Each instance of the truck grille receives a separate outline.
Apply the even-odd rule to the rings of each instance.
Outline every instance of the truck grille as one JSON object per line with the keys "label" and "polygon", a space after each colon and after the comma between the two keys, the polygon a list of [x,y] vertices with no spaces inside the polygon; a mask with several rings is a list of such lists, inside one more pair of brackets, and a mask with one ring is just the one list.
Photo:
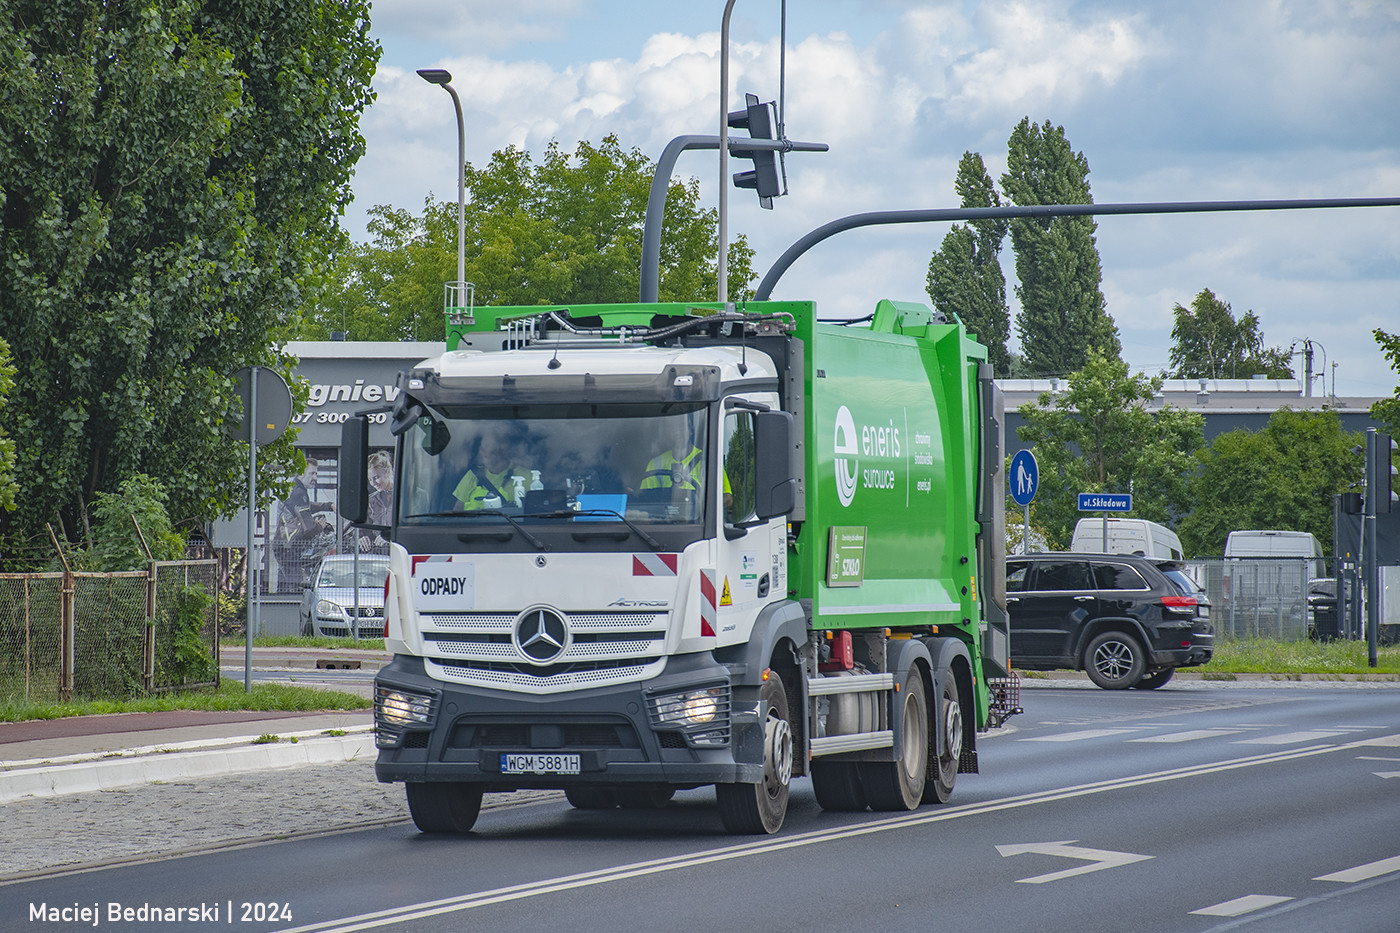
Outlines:
{"label": "truck grille", "polygon": [[498,689],[540,694],[637,681],[658,675],[664,666],[667,613],[564,612],[569,632],[568,648],[548,665],[535,665],[520,651],[515,642],[516,613],[449,613],[420,615],[420,621],[429,673],[437,679]]}

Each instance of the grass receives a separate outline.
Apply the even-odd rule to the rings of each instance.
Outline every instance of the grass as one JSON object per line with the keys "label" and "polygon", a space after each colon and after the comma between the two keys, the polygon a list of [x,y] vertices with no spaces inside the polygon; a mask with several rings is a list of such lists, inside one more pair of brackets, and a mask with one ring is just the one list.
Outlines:
{"label": "grass", "polygon": [[0,701],[0,721],[9,722],[38,719],[53,719],[75,716],[133,712],[153,712],[175,710],[321,711],[362,709],[371,706],[371,700],[349,693],[274,683],[255,683],[251,692],[245,692],[243,682],[226,679],[217,690],[201,690],[176,692],[127,700],[82,700],[65,703],[16,699]]}
{"label": "grass", "polygon": [[1377,666],[1373,668],[1368,665],[1368,650],[1365,642],[1353,641],[1314,642],[1310,641],[1284,642],[1265,640],[1243,640],[1239,641],[1217,641],[1213,658],[1209,664],[1188,669],[1211,679],[1225,679],[1227,675],[1244,673],[1257,674],[1274,674],[1285,678],[1301,674],[1322,675],[1387,674],[1400,676],[1400,645],[1379,648]]}

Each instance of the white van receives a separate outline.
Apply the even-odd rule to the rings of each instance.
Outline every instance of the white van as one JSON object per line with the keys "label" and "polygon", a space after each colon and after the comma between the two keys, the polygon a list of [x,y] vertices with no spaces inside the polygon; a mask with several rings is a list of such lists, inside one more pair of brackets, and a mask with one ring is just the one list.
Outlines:
{"label": "white van", "polygon": [[1323,577],[1324,557],[1320,543],[1314,535],[1308,532],[1277,530],[1241,530],[1229,532],[1224,552],[1225,558],[1256,557],[1293,558],[1305,558],[1309,560],[1308,577]]}
{"label": "white van", "polygon": [[[1162,525],[1145,519],[1104,517],[1079,519],[1073,534],[1070,549],[1075,552],[1125,554],[1167,559],[1183,560],[1181,541],[1174,532]],[[1107,548],[1104,542],[1104,524],[1107,520]]]}

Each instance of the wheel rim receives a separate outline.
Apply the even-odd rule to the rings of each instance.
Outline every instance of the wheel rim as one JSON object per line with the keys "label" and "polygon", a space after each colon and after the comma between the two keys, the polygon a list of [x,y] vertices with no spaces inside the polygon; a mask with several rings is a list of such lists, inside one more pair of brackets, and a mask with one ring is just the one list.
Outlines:
{"label": "wheel rim", "polygon": [[1105,678],[1117,680],[1126,676],[1132,668],[1134,659],[1132,649],[1122,641],[1107,641],[1097,648],[1094,659],[1095,669]]}
{"label": "wheel rim", "polygon": [[963,744],[963,736],[962,715],[960,705],[945,696],[944,707],[944,726],[945,746],[947,750],[946,760],[955,761],[960,760]]}
{"label": "wheel rim", "polygon": [[790,782],[793,768],[793,745],[791,728],[787,720],[777,716],[775,710],[770,709],[765,725],[765,739],[767,747],[765,757],[764,780],[766,790],[770,798],[776,797]]}
{"label": "wheel rim", "polygon": [[927,727],[923,717],[922,707],[911,694],[906,694],[904,709],[903,736],[903,761],[912,762],[923,757],[925,751],[921,737],[927,735]]}

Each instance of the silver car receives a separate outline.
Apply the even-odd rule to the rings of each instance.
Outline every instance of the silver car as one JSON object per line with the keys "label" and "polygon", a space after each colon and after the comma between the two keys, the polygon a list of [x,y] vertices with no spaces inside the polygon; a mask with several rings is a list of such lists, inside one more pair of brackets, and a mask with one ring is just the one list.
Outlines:
{"label": "silver car", "polygon": [[358,638],[382,638],[384,629],[384,589],[389,567],[388,557],[380,555],[360,555],[358,559],[359,576],[357,588],[355,578],[355,556],[349,553],[324,556],[315,574],[305,588],[300,608],[300,631],[305,636],[351,637],[350,620],[358,611]]}

